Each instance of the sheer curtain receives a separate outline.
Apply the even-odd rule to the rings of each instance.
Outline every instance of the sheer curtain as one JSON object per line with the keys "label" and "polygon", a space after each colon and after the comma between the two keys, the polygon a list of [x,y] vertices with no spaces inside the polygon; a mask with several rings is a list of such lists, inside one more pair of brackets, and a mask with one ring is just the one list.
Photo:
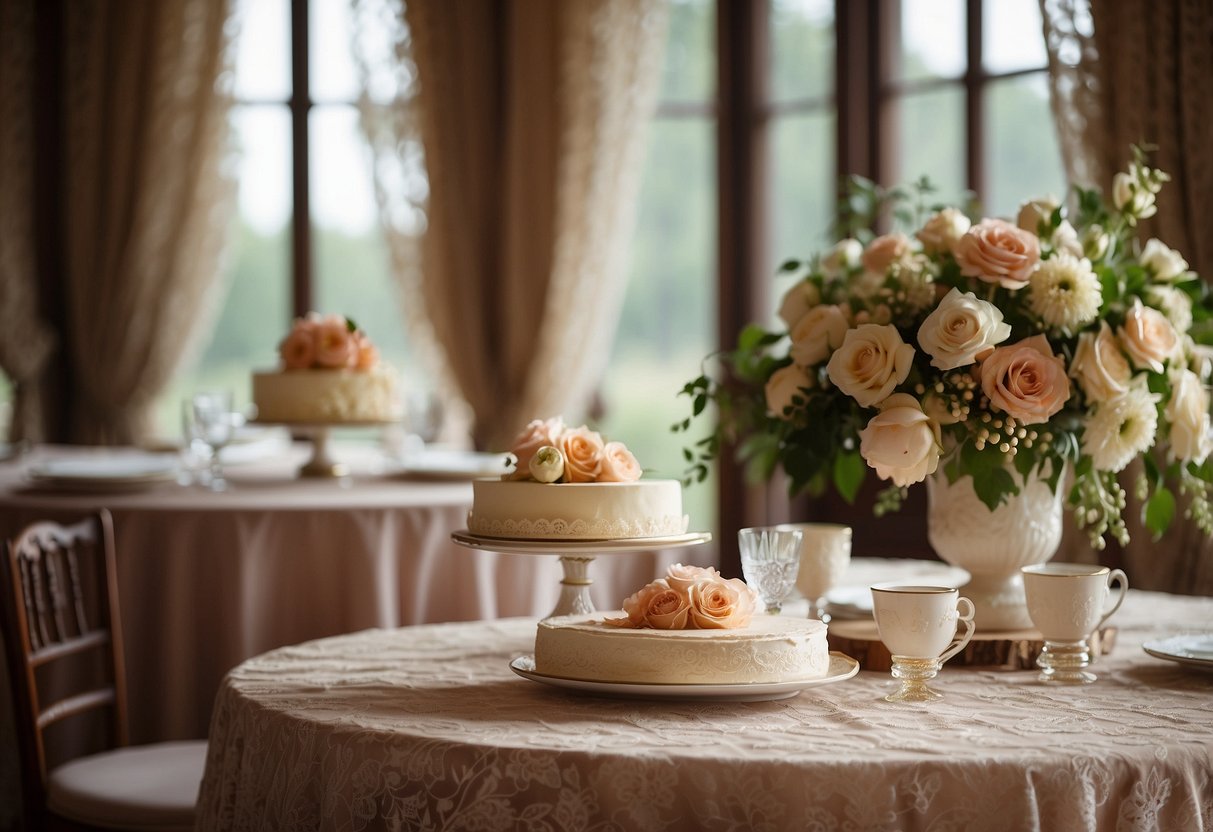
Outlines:
{"label": "sheer curtain", "polygon": [[34,0],[5,0],[0,3],[0,367],[13,383],[14,397],[10,438],[37,441],[42,438],[41,399],[38,389],[39,377],[56,343],[51,329],[41,320],[38,309],[33,216],[34,136]]}
{"label": "sheer curtain", "polygon": [[375,155],[377,185],[412,333],[433,345],[438,361],[472,411],[473,438],[480,447],[500,447],[525,421],[539,416],[582,413],[602,373],[618,321],[647,122],[656,101],[668,13],[665,0],[511,0],[507,2],[414,0],[393,9],[372,0],[359,0],[360,49],[365,60],[376,37],[388,32],[388,42],[378,44],[393,69],[379,74],[368,64],[363,121]]}
{"label": "sheer curtain", "polygon": [[[1158,146],[1153,162],[1172,176],[1160,200],[1156,216],[1142,223],[1141,238],[1156,237],[1182,252],[1195,272],[1213,281],[1213,191],[1213,83],[1213,5],[1206,0],[1040,0],[1049,55],[1052,99],[1070,181],[1099,186],[1107,193],[1113,174],[1128,162],[1130,144],[1147,142]],[[1179,519],[1162,541],[1155,542],[1139,523],[1130,523],[1131,543],[1123,555],[1132,583],[1141,588],[1213,595],[1213,544],[1191,525]],[[1140,513],[1131,505],[1127,513],[1134,518]]]}
{"label": "sheer curtain", "polygon": [[143,430],[150,403],[213,320],[220,263],[235,191],[226,153],[229,97],[222,89],[229,79],[230,42],[234,36],[233,0],[179,0],[169,3],[99,0],[80,0],[65,16],[65,161],[68,186],[64,240],[66,248],[69,340],[75,383],[71,433],[75,442],[105,444],[132,442]]}

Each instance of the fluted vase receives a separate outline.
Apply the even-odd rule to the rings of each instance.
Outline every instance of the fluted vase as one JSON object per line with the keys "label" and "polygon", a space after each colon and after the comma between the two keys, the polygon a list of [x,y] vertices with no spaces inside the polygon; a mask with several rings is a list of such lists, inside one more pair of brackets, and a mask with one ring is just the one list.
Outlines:
{"label": "fluted vase", "polygon": [[976,608],[975,622],[978,630],[1012,630],[1032,628],[1025,601],[1021,567],[1048,561],[1056,552],[1061,541],[1063,513],[1062,488],[1053,491],[1043,479],[1031,476],[1025,481],[1012,469],[1020,492],[992,511],[976,496],[971,476],[965,476],[950,485],[942,469],[928,478],[928,532],[931,545],[943,560],[968,572],[971,580],[961,588],[962,594],[972,600]]}

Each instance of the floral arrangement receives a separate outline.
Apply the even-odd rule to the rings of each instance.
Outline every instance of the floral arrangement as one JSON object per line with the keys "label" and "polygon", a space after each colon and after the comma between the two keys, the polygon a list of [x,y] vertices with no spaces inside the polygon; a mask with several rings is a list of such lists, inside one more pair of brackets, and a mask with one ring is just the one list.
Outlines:
{"label": "floral arrangement", "polygon": [[503,478],[514,480],[530,480],[545,483],[630,482],[640,479],[642,471],[635,457],[622,442],[608,442],[598,433],[583,425],[576,428],[566,427],[561,416],[531,421],[515,439],[510,452],[514,461],[514,470]]}
{"label": "floral arrangement", "polygon": [[[793,493],[833,488],[853,502],[869,468],[890,485],[877,496],[876,514],[899,508],[907,487],[941,471],[949,483],[971,476],[975,492],[991,511],[1018,491],[1025,477],[1043,477],[1055,491],[1068,467],[1075,475],[1067,498],[1079,526],[1088,528],[1093,546],[1103,548],[1105,534],[1127,543],[1126,494],[1116,476],[1139,456],[1145,462],[1135,490],[1144,503],[1144,524],[1157,535],[1169,526],[1177,509],[1176,490],[1189,498],[1186,513],[1207,533],[1213,533],[1209,496],[1212,475],[1208,385],[1213,355],[1205,345],[1211,316],[1210,294],[1179,253],[1155,238],[1140,246],[1134,227],[1156,211],[1155,199],[1169,176],[1150,166],[1144,150],[1135,147],[1133,162],[1114,179],[1110,204],[1099,191],[1074,187],[1073,209],[1047,197],[1022,204],[1015,221],[970,216],[955,207],[926,206],[929,182],[887,192],[859,181],[847,205],[869,205],[837,245],[807,262],[789,261],[780,268],[799,276],[778,310],[785,328],[774,332],[753,324],[740,334],[737,350],[722,355],[729,378],[717,382],[704,373],[681,390],[693,399],[693,416],[673,426],[683,431],[713,403],[720,419],[711,433],[686,451],[690,478],[701,478],[725,441],[734,443],[755,478],[766,478],[781,463]],[[887,211],[912,232],[876,235],[856,229]]]}
{"label": "floral arrangement", "polygon": [[344,369],[371,370],[379,363],[378,350],[352,319],[336,314],[322,315],[312,311],[305,317],[295,319],[289,333],[280,343],[278,348],[283,367],[287,370],[312,369]]}
{"label": "floral arrangement", "polygon": [[747,626],[756,610],[762,608],[758,594],[740,579],[724,579],[716,569],[675,564],[668,569],[665,577],[655,580],[639,590],[622,603],[627,617],[603,619],[605,624],[625,628],[647,628],[671,630],[692,629],[738,629]]}

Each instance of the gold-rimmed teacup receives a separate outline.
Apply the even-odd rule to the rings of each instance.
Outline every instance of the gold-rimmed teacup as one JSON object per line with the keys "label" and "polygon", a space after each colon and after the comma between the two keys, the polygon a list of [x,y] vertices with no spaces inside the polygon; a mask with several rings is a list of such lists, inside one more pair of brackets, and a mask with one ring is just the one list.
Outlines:
{"label": "gold-rimmed teacup", "polygon": [[[956,588],[938,586],[885,583],[872,586],[873,611],[881,640],[892,653],[892,675],[901,682],[900,689],[884,698],[891,702],[924,702],[940,699],[942,695],[926,684],[936,676],[942,665],[966,646],[974,633],[974,604],[967,598],[961,597]],[[956,635],[963,625],[963,635]]]}
{"label": "gold-rimmed teacup", "polygon": [[[1021,568],[1029,616],[1044,638],[1044,648],[1037,658],[1037,665],[1041,670],[1040,681],[1053,684],[1088,684],[1096,680],[1096,675],[1087,669],[1091,662],[1089,640],[1092,633],[1101,627],[1121,605],[1127,593],[1127,577],[1123,571],[1093,564],[1045,563]],[[1118,593],[1111,607],[1104,611],[1112,584],[1118,584]]]}

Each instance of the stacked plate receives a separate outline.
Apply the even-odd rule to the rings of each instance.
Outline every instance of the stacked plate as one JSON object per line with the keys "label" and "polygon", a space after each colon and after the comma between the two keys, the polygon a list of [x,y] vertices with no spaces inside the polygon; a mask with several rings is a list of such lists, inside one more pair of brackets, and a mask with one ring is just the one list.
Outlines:
{"label": "stacked plate", "polygon": [[94,455],[48,460],[31,465],[27,472],[30,481],[37,487],[68,491],[107,492],[141,490],[176,480],[177,462],[172,458],[152,456],[116,456]]}
{"label": "stacked plate", "polygon": [[873,617],[871,592],[868,586],[847,586],[835,588],[829,591],[826,596],[826,611],[832,618],[840,620],[869,620]]}
{"label": "stacked plate", "polygon": [[432,448],[405,456],[397,473],[402,478],[436,480],[469,480],[485,477],[498,477],[507,472],[506,455],[499,453],[482,453],[451,449]]}

